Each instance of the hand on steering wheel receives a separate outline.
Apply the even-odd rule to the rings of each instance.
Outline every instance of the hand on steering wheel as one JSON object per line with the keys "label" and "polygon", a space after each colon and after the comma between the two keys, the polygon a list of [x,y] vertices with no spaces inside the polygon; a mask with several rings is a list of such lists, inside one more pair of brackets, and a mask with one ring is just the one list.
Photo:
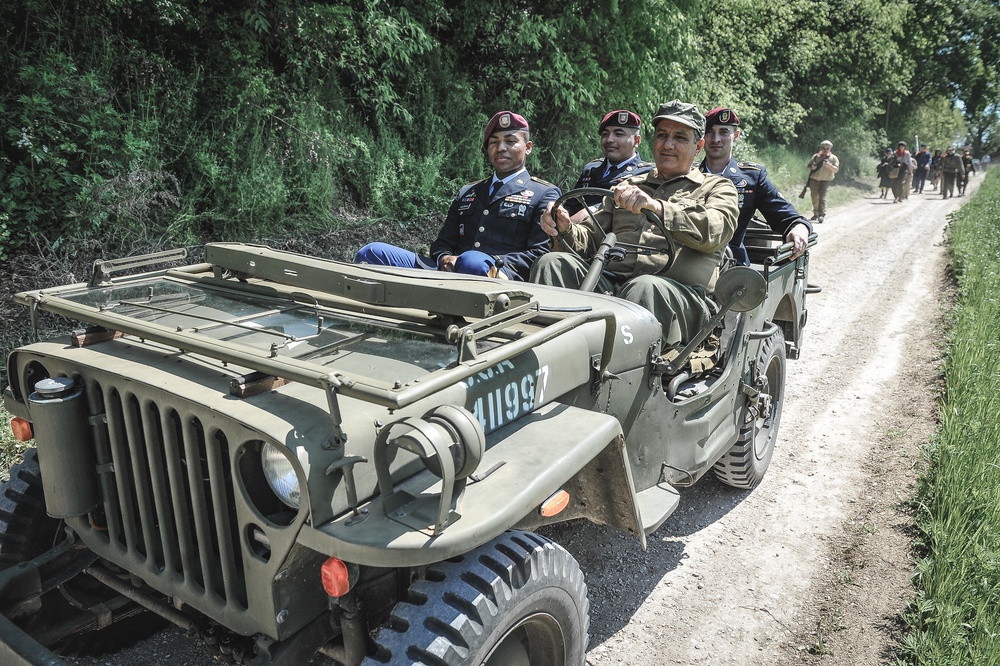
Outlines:
{"label": "hand on steering wheel", "polygon": [[[556,210],[556,225],[559,221],[559,209],[565,201],[572,199],[578,199],[583,205],[595,229],[604,234],[603,230],[597,222],[592,210],[587,206],[584,197],[593,196],[609,197],[614,200],[617,195],[615,190],[599,188],[584,187],[571,190],[563,194],[554,202],[549,210]],[[633,212],[642,212],[650,223],[658,228],[669,244],[671,258],[667,265],[669,266],[676,254],[676,245],[671,235],[666,228],[661,217],[649,208],[644,208],[640,206],[637,210],[632,211],[626,206],[622,206]],[[643,192],[642,194],[652,202],[657,201]],[[627,186],[642,192],[641,189],[631,185]],[[545,214],[542,215],[542,224],[544,230]],[[557,235],[546,231],[551,236]],[[565,219],[569,222],[568,213]],[[639,197],[633,197],[634,201]]]}
{"label": "hand on steering wheel", "polygon": [[[674,239],[667,230],[661,217],[644,205],[660,206],[655,199],[633,185],[626,184],[627,188],[611,190],[600,188],[577,188],[564,193],[546,209],[541,218],[541,226],[550,237],[563,239],[559,234],[568,230],[573,223],[568,214],[562,206],[565,201],[572,199],[578,199],[589,217],[593,227],[606,240],[608,236],[598,222],[584,197],[593,196],[609,197],[614,200],[623,192],[632,205],[636,205],[636,210],[623,204],[618,204],[633,212],[642,212],[650,223],[657,227],[668,243],[669,249],[656,249],[652,251],[668,255],[663,270],[669,268],[677,254],[677,249]],[[650,249],[612,241],[611,246],[621,246],[627,251],[649,253]],[[567,242],[563,240],[563,244],[569,252],[586,262]],[[628,187],[640,191],[641,196],[637,195]],[[604,259],[603,255],[599,260],[603,265]]]}
{"label": "hand on steering wheel", "polygon": [[541,217],[540,225],[543,231],[550,237],[555,237],[561,233],[568,231],[572,223],[566,210],[557,202],[550,202],[543,213]]}
{"label": "hand on steering wheel", "polygon": [[[612,188],[613,196],[615,204],[634,213],[642,212],[646,214],[651,213],[655,216],[658,209],[662,215],[663,208],[662,203],[649,195],[642,189],[627,182],[620,182]],[[658,220],[653,223],[658,224]]]}

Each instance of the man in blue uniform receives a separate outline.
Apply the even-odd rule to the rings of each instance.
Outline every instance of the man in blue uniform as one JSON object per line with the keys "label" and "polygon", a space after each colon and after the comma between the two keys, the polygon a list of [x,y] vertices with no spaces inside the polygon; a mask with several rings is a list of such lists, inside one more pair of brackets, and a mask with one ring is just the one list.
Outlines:
{"label": "man in blue uniform", "polygon": [[927,144],[921,144],[918,153],[913,156],[915,163],[915,168],[912,185],[914,193],[921,193],[923,192],[931,160],[931,155],[929,152]]}
{"label": "man in blue uniform", "polygon": [[808,236],[812,229],[810,224],[780,193],[767,176],[766,170],[762,165],[750,162],[737,162],[733,157],[733,146],[740,133],[740,122],[735,112],[728,108],[714,108],[706,116],[705,158],[698,167],[703,172],[722,176],[733,182],[738,192],[740,213],[735,233],[729,244],[738,265],[749,265],[749,258],[743,242],[751,219],[758,210],[772,229],[794,245],[793,259],[804,253],[808,243]]}
{"label": "man in blue uniform", "polygon": [[[601,148],[604,158],[592,161],[586,164],[574,188],[583,188],[588,187],[610,189],[628,177],[643,174],[653,169],[653,163],[642,161],[638,153],[638,148],[641,142],[641,121],[639,115],[629,110],[617,110],[606,113],[599,126]],[[563,206],[571,216],[584,207],[579,199],[573,199],[566,202]],[[588,206],[595,206],[601,204],[602,196],[589,196],[584,198]]]}
{"label": "man in blue uniform", "polygon": [[555,185],[531,176],[524,165],[532,150],[529,125],[523,116],[509,111],[500,111],[491,118],[484,132],[483,147],[494,170],[492,177],[463,186],[452,203],[444,225],[430,248],[430,258],[384,243],[369,243],[356,254],[355,262],[412,268],[422,268],[527,281],[531,266],[538,257],[548,251],[548,237],[538,222],[548,203],[556,200],[562,192]]}

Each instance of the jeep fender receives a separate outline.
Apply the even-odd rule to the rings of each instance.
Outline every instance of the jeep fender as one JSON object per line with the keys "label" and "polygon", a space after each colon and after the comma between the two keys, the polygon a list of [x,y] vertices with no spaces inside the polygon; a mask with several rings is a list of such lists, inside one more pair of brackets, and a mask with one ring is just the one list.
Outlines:
{"label": "jeep fender", "polygon": [[[347,561],[385,567],[421,566],[466,553],[513,527],[529,527],[581,517],[628,531],[645,543],[620,423],[613,416],[553,402],[495,432],[478,467],[454,503],[447,527],[435,536],[433,527],[440,496],[440,480],[428,471],[415,475],[395,487],[413,499],[387,508],[379,496],[363,507],[361,517],[348,514],[318,526],[304,526],[297,538],[302,545]],[[570,491],[571,501],[566,510],[551,519],[543,519],[538,511],[540,504],[561,488]]]}

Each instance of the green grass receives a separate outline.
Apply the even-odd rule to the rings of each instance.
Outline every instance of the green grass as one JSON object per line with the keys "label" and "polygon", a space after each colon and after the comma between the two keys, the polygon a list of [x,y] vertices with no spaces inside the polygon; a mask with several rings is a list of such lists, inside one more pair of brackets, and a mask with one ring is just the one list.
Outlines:
{"label": "green grass", "polygon": [[12,416],[0,405],[0,483],[6,482],[8,478],[8,471],[10,467],[21,460],[21,452],[28,446],[15,440],[10,427],[10,421]]}
{"label": "green grass", "polygon": [[[786,147],[772,147],[753,150],[741,147],[737,142],[736,159],[758,162],[766,167],[770,179],[789,202],[802,214],[809,216],[812,212],[811,198],[808,190],[803,198],[798,197],[805,184],[808,171],[807,164],[811,155],[798,153]],[[873,176],[875,168],[875,160],[862,160],[866,165],[866,172],[859,177],[846,174],[842,171],[834,181],[827,194],[827,205],[828,209],[847,203],[861,197],[871,195],[877,191],[877,179]],[[868,169],[867,161],[871,161]]]}
{"label": "green grass", "polygon": [[930,464],[921,484],[917,517],[922,536],[917,546],[922,550],[915,572],[916,598],[904,617],[911,629],[902,646],[901,663],[948,666],[1000,664],[1000,178],[992,171],[970,202],[952,216],[950,234],[958,292],[946,363],[947,396],[941,408],[941,432],[929,448]]}

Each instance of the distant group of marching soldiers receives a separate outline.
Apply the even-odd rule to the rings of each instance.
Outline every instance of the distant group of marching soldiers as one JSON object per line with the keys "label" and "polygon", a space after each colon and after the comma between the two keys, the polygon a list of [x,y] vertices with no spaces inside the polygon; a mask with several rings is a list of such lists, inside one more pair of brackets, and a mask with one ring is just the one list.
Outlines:
{"label": "distant group of marching soldiers", "polygon": [[[886,198],[890,190],[894,197],[893,203],[899,203],[908,198],[909,192],[923,193],[926,182],[929,181],[933,190],[939,190],[945,199],[953,196],[957,186],[959,196],[964,195],[970,176],[976,173],[976,165],[969,148],[965,148],[958,155],[952,147],[946,148],[943,155],[941,149],[936,149],[932,156],[926,144],[921,144],[918,152],[914,155],[910,155],[905,141],[900,141],[895,151],[888,147],[884,149],[883,155],[876,172],[880,179],[881,198]],[[990,160],[987,156],[980,164],[984,169]]]}

